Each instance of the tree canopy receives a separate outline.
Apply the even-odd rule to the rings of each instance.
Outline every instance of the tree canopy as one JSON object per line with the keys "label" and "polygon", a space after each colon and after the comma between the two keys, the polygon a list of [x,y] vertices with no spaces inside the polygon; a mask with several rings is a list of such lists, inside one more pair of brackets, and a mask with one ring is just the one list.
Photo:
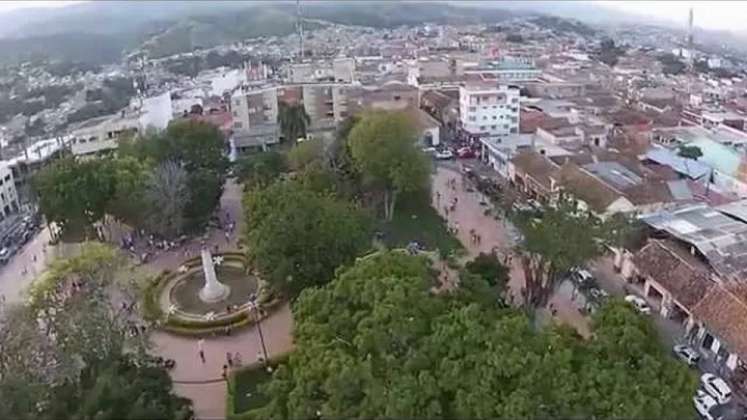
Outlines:
{"label": "tree canopy", "polygon": [[86,244],[78,257],[57,261],[40,277],[35,280],[28,292],[29,299],[25,305],[6,307],[0,329],[0,408],[0,418],[53,420],[65,418],[106,420],[125,419],[188,419],[191,415],[190,401],[175,396],[171,391],[171,380],[164,370],[155,366],[145,352],[146,337],[129,335],[128,321],[122,312],[113,307],[110,292],[121,285],[117,274],[126,260],[113,249],[101,244]]}
{"label": "tree canopy", "polygon": [[683,145],[678,148],[678,155],[687,159],[696,160],[703,156],[703,153],[699,146],[693,146]]}
{"label": "tree canopy", "polygon": [[239,181],[252,188],[263,187],[267,186],[280,177],[282,173],[286,172],[288,166],[286,156],[280,152],[274,151],[268,151],[241,157],[236,164],[236,170]]}
{"label": "tree canopy", "polygon": [[370,224],[368,219],[359,209],[347,202],[325,193],[319,193],[307,188],[300,182],[282,181],[260,190],[253,190],[246,193],[243,201],[246,220],[246,239],[249,256],[262,275],[277,289],[295,297],[305,287],[324,284],[332,278],[336,267],[349,263],[370,245]]}
{"label": "tree canopy", "polygon": [[603,253],[605,245],[609,243],[613,230],[604,222],[581,208],[579,203],[568,197],[561,197],[555,205],[543,207],[541,219],[530,212],[517,215],[514,219],[524,238],[519,247],[520,260],[524,273],[526,284],[524,292],[524,302],[527,307],[543,306],[546,302],[561,276],[575,266],[579,266]]}
{"label": "tree canopy", "polygon": [[433,279],[426,259],[395,252],[382,252],[359,259],[354,266],[338,272],[335,279],[324,287],[303,290],[294,307],[296,349],[286,364],[280,366],[263,390],[270,403],[251,412],[252,418],[275,419],[317,418],[688,418],[694,416],[690,399],[696,385],[696,377],[657,346],[657,337],[650,323],[622,301],[614,301],[603,307],[594,320],[594,337],[587,342],[567,329],[535,330],[523,313],[464,299],[434,295],[429,291]]}
{"label": "tree canopy", "polygon": [[63,230],[73,227],[78,228],[85,228],[100,220],[104,215],[109,202],[114,197],[116,188],[114,168],[109,160],[99,160],[77,161],[72,158],[63,158],[40,170],[32,179],[32,186],[39,198],[38,203],[41,211],[49,222],[57,223]]}
{"label": "tree canopy", "polygon": [[430,164],[423,153],[417,145],[416,131],[407,115],[402,113],[374,112],[362,117],[353,127],[348,137],[350,152],[355,165],[363,176],[364,182],[384,192],[384,212],[386,220],[392,220],[398,194],[427,189],[430,175]]}
{"label": "tree canopy", "polygon": [[284,140],[293,144],[300,138],[305,138],[310,124],[310,118],[306,111],[302,103],[292,104],[288,104],[280,101],[279,105],[277,121],[279,125]]}

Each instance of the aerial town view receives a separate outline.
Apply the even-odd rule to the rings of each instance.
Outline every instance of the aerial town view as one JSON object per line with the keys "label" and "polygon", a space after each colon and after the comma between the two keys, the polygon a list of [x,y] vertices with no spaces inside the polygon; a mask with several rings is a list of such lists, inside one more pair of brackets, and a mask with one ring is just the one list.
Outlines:
{"label": "aerial town view", "polygon": [[747,29],[747,2],[669,1],[88,1],[0,1],[0,420],[529,419],[747,419]]}

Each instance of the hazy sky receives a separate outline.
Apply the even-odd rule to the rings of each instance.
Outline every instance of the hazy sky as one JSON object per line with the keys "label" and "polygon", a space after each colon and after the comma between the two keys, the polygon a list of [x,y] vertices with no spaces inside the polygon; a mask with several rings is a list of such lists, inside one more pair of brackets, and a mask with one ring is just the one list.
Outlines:
{"label": "hazy sky", "polygon": [[[659,18],[686,25],[689,7],[693,7],[695,11],[695,26],[711,29],[747,30],[745,23],[747,19],[747,2],[735,1],[653,1],[623,0],[611,1],[601,0],[596,2],[608,7],[648,16],[655,16]],[[24,1],[15,1],[1,0],[0,5],[0,12],[21,8],[38,7],[60,7],[81,1],[46,0]],[[494,3],[500,6],[500,1]]]}
{"label": "hazy sky", "polygon": [[710,29],[747,30],[745,23],[747,19],[747,2],[731,1],[598,1],[608,7],[620,9],[634,13],[654,16],[677,23],[681,23],[684,28],[687,24],[689,8],[693,7],[695,16],[694,21],[694,26]]}

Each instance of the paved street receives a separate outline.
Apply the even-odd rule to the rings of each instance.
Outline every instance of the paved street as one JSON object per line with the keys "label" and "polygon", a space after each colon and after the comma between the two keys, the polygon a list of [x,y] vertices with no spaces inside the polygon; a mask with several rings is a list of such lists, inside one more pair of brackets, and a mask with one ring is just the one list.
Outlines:
{"label": "paved street", "polygon": [[[447,221],[450,227],[457,228],[457,236],[468,251],[469,258],[473,258],[482,252],[488,253],[495,249],[501,255],[510,255],[515,245],[510,234],[511,226],[503,220],[497,220],[490,214],[485,214],[488,207],[487,200],[477,191],[470,192],[462,183],[462,176],[455,165],[450,162],[444,165],[439,164],[432,180],[432,204]],[[571,298],[571,290],[561,286],[551,298],[550,302],[557,311],[555,320],[572,326],[583,336],[590,336],[589,320],[578,311],[578,306]],[[524,274],[518,260],[514,258],[512,262],[508,287],[508,298],[510,302],[519,302],[521,289],[524,285]],[[542,309],[538,311],[538,321],[543,322],[550,322],[553,318],[547,310]],[[473,243],[469,234],[472,229],[482,237],[480,243]],[[455,197],[457,201],[456,209],[447,213],[446,208]],[[455,187],[449,187],[449,180],[456,179]]]}

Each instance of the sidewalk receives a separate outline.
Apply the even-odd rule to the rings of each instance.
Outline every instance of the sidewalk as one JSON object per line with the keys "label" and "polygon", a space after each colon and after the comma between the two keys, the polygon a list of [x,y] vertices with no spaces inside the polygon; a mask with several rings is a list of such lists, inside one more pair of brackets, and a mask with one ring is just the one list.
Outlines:
{"label": "sidewalk", "polygon": [[[470,259],[482,253],[489,253],[496,250],[500,256],[512,254],[516,244],[512,238],[510,223],[504,220],[498,220],[493,216],[492,207],[482,194],[476,191],[468,192],[462,180],[462,175],[452,162],[445,165],[438,165],[432,179],[432,204],[451,227],[457,230],[457,237],[464,245]],[[550,301],[557,310],[555,322],[561,322],[572,326],[583,336],[588,337],[590,333],[589,320],[578,311],[578,306],[572,300],[569,291],[560,286]],[[517,258],[513,258],[510,270],[510,277],[507,287],[509,302],[519,302],[521,298],[521,290],[525,284],[524,273]],[[547,309],[539,309],[537,315],[541,322],[548,322],[553,319]],[[482,237],[480,243],[474,243],[469,235],[472,229]],[[457,201],[455,209],[447,214],[445,210],[455,197]],[[450,187],[448,182],[456,178],[455,187]]]}

